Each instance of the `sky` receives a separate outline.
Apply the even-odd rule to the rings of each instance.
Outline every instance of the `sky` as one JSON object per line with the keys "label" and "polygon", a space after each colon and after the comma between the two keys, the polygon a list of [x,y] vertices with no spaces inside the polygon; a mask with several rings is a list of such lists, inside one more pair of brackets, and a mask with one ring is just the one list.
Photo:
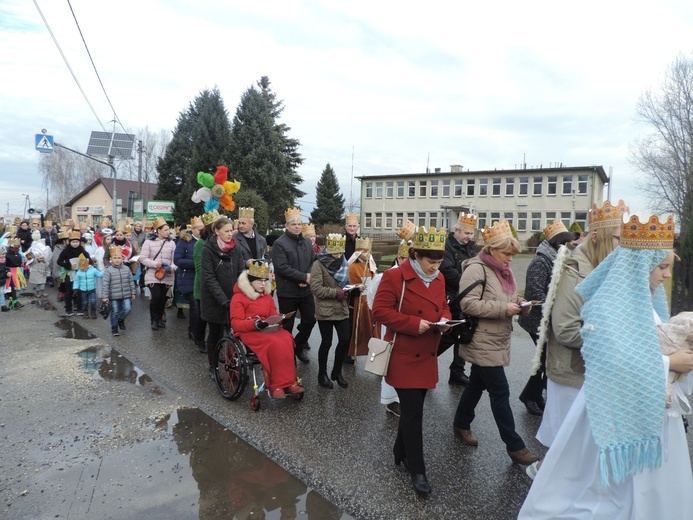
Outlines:
{"label": "sky", "polygon": [[[639,186],[638,170],[630,163],[630,150],[650,129],[637,119],[637,101],[645,90],[658,91],[668,67],[679,56],[693,53],[693,2],[675,0],[647,1],[584,1],[577,4],[553,1],[468,3],[443,1],[325,1],[143,0],[1,0],[0,11],[0,213],[23,213],[26,204],[46,199],[33,137],[44,128],[61,144],[85,152],[91,131],[112,129],[113,107],[124,128],[174,131],[178,116],[201,91],[218,87],[231,118],[243,93],[265,74],[285,108],[280,121],[292,128],[288,136],[301,140],[303,191],[308,193],[298,201],[306,218],[315,203],[315,186],[327,162],[334,168],[347,202],[360,196],[360,176],[425,172],[427,166],[447,171],[456,163],[470,170],[509,169],[562,163],[567,166],[600,165],[612,173],[612,200],[623,198],[637,214],[654,213]],[[72,15],[73,11],[109,99],[103,92]],[[59,45],[59,50],[43,20],[41,12]]]}

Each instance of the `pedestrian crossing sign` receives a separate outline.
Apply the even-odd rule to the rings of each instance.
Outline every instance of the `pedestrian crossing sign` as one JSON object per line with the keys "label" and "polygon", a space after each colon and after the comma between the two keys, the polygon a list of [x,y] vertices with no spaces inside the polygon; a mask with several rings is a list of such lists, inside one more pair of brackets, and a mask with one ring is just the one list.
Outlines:
{"label": "pedestrian crossing sign", "polygon": [[54,151],[54,139],[52,135],[40,134],[35,134],[35,149],[40,152],[48,153]]}

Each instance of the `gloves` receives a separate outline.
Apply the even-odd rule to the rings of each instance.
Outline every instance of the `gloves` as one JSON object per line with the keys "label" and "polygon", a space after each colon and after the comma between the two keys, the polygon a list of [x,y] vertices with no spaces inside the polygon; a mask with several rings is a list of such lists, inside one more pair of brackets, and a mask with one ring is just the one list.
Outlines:
{"label": "gloves", "polygon": [[268,323],[259,319],[257,319],[254,324],[256,329],[261,331],[268,327],[269,325]]}
{"label": "gloves", "polygon": [[171,272],[171,267],[169,263],[164,262],[163,261],[162,266],[167,274]]}
{"label": "gloves", "polygon": [[336,298],[339,301],[343,301],[347,299],[348,295],[348,291],[347,291],[342,290],[337,293]]}

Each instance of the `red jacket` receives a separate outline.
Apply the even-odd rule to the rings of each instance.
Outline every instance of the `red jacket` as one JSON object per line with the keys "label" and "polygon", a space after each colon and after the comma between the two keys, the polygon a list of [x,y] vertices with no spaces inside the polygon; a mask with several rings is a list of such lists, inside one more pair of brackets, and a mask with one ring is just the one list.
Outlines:
{"label": "red jacket", "polygon": [[[386,326],[385,340],[390,341],[396,331],[397,335],[385,381],[396,388],[420,388],[431,389],[436,386],[438,379],[437,351],[441,336],[437,330],[430,330],[422,335],[418,335],[419,325],[422,319],[435,323],[444,317],[451,319],[451,314],[446,299],[444,276],[440,272],[427,288],[407,260],[396,269],[389,269],[384,273],[376,294],[373,306],[373,316],[376,321]],[[405,280],[405,291],[400,313],[398,309],[403,279]]]}
{"label": "red jacket", "polygon": [[278,314],[273,297],[269,293],[269,284],[265,285],[267,293],[262,295],[256,293],[255,299],[250,299],[243,290],[245,285],[246,292],[250,293],[249,289],[250,285],[245,275],[241,284],[241,277],[234,287],[234,291],[230,311],[232,328],[236,336],[242,333],[253,332],[257,332],[254,321],[258,318],[262,320]]}

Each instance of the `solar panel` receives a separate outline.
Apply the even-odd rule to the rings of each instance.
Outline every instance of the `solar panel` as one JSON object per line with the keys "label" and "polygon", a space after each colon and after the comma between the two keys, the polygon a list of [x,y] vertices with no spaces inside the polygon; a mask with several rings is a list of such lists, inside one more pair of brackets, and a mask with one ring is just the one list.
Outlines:
{"label": "solar panel", "polygon": [[133,152],[135,141],[135,134],[113,133],[97,131],[92,131],[87,150],[87,155],[107,157],[111,156],[122,159],[133,159]]}

